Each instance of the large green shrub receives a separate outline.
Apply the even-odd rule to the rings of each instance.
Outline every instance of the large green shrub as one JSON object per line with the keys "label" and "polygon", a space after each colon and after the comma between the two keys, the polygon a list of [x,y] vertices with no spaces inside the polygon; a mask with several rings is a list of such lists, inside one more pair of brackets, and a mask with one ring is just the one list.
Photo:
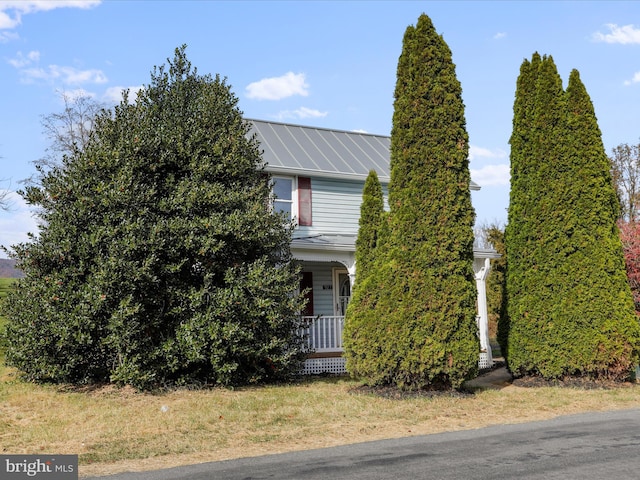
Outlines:
{"label": "large green shrub", "polygon": [[270,189],[256,140],[247,138],[249,127],[237,107],[237,100],[224,80],[196,74],[181,47],[167,67],[155,68],[149,85],[142,89],[133,103],[126,101],[97,118],[93,135],[85,148],[64,159],[64,164],[43,176],[41,185],[28,188],[24,196],[30,204],[39,206],[42,219],[38,236],[13,248],[19,266],[26,275],[8,297],[3,312],[9,319],[7,360],[32,380],[82,383],[111,381],[145,388],[163,384],[200,383],[231,385],[285,378],[299,369],[303,351],[297,332],[300,298],[292,294],[298,286],[297,271],[289,251],[291,228],[280,215],[269,213]]}
{"label": "large green shrub", "polygon": [[383,241],[378,247],[371,271],[356,289],[359,305],[365,305],[346,320],[355,326],[349,328],[347,363],[350,373],[360,376],[369,384],[391,384],[405,389],[458,387],[477,371],[479,348],[475,318],[476,289],[473,271],[473,234],[474,214],[469,191],[468,145],[460,83],[457,79],[449,48],[426,15],[421,15],[416,25],[407,27],[398,64],[391,143],[391,180],[389,190],[390,215],[381,232]]}
{"label": "large green shrub", "polygon": [[[625,273],[621,242],[616,225],[619,207],[609,171],[609,166],[592,104],[577,71],[572,72],[565,92],[551,56],[538,61],[536,89],[517,90],[516,105],[529,104],[525,117],[514,105],[514,134],[512,138],[512,168],[516,176],[512,188],[507,235],[507,284],[509,323],[508,365],[515,375],[539,375],[546,378],[569,376],[603,377],[618,380],[627,379],[638,360],[640,331]],[[532,68],[536,58],[524,64],[522,74]],[[528,134],[528,144],[522,145],[517,142]],[[518,97],[527,94],[529,101]]]}

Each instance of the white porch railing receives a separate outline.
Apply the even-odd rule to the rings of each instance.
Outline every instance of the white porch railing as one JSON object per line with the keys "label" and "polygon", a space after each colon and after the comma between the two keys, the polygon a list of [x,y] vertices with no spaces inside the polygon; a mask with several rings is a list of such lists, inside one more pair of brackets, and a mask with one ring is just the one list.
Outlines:
{"label": "white porch railing", "polygon": [[[344,316],[321,316],[306,316],[302,317],[304,326],[300,329],[300,334],[304,336],[311,352],[316,353],[343,353],[343,340]],[[489,351],[481,351],[479,354],[479,369],[489,368],[493,366],[493,360]],[[341,371],[331,373],[343,373],[345,365],[341,364]],[[319,373],[324,367],[318,367],[318,372],[314,371],[311,373]],[[327,359],[315,359],[314,362],[320,362]]]}
{"label": "white porch railing", "polygon": [[316,353],[339,352],[343,352],[343,340],[344,316],[307,316],[303,317],[303,322],[305,326],[300,333],[305,336],[309,349]]}

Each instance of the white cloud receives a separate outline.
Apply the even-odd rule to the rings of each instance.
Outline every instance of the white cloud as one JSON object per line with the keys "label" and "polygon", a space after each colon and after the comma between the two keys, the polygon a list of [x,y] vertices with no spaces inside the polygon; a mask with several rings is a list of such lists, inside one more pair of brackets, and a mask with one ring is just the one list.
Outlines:
{"label": "white cloud", "polygon": [[7,43],[12,40],[16,40],[20,37],[16,33],[8,31],[4,31],[0,29],[0,43]]}
{"label": "white cloud", "polygon": [[279,112],[275,117],[280,120],[289,119],[321,118],[327,116],[329,112],[322,112],[318,110],[312,109],[305,107],[301,107],[295,110],[287,110]]}
{"label": "white cloud", "polygon": [[507,33],[505,32],[497,32],[493,37],[494,39],[499,40],[506,37],[507,35]]}
{"label": "white cloud", "polygon": [[82,88],[71,90],[66,90],[57,92],[59,95],[61,104],[64,104],[65,98],[72,101],[81,98],[95,98],[96,94],[88,91]]}
{"label": "white cloud", "polygon": [[628,80],[624,81],[624,85],[627,86],[629,86],[633,84],[638,83],[640,82],[640,72],[636,72],[631,80]]}
{"label": "white cloud", "polygon": [[352,130],[352,132],[357,133],[368,134],[368,132],[366,130],[362,129],[354,129],[356,130]]}
{"label": "white cloud", "polygon": [[0,6],[0,29],[4,30],[5,29],[11,29],[16,27],[20,22],[20,17],[11,18]]}
{"label": "white cloud", "polygon": [[510,167],[506,164],[498,164],[494,165],[486,165],[478,169],[471,169],[471,174],[472,180],[481,186],[504,186],[509,185],[510,179]]}
{"label": "white cloud", "polygon": [[[19,68],[25,82],[32,83],[37,81],[56,82],[60,82],[66,85],[78,85],[90,83],[95,84],[102,84],[108,81],[107,77],[101,70],[93,69],[79,70],[74,67],[54,65],[50,65],[45,68],[39,67],[23,68]],[[11,63],[15,66],[15,63]]]}
{"label": "white cloud", "polygon": [[604,34],[600,32],[594,33],[592,38],[597,42],[602,42],[614,44],[616,43],[623,44],[640,44],[640,28],[637,28],[633,25],[618,26],[617,24],[606,24],[610,31],[609,33]]}
{"label": "white cloud", "polygon": [[107,77],[102,70],[96,69],[87,69],[83,70],[67,66],[61,66],[53,64],[46,67],[39,66],[40,55],[40,51],[30,51],[26,55],[19,51],[13,59],[9,59],[8,63],[17,69],[22,76],[23,83],[33,83],[37,81],[54,82],[60,82],[65,85],[98,84],[102,84],[107,82]]}
{"label": "white cloud", "polygon": [[308,90],[309,86],[305,80],[305,74],[301,73],[296,74],[289,72],[282,76],[276,77],[266,78],[250,84],[246,87],[246,94],[248,98],[260,100],[278,100],[296,95],[304,96],[308,96]]}
{"label": "white cloud", "polygon": [[0,3],[0,30],[13,29],[22,23],[22,16],[28,14],[35,13],[41,11],[48,11],[59,8],[77,8],[86,9],[94,7],[100,4],[102,0],[8,0],[2,0]]}
{"label": "white cloud", "polygon": [[37,51],[30,51],[25,55],[20,51],[16,53],[16,58],[8,60],[8,63],[16,68],[20,69],[28,66],[35,62],[36,64],[39,60],[41,54]]}
{"label": "white cloud", "polygon": [[[28,206],[22,197],[14,192],[8,192],[8,199],[10,204],[9,210],[0,212],[0,245],[8,248],[13,245],[20,243],[29,241],[28,232],[37,234],[38,230],[37,221],[33,214],[34,210]],[[0,258],[6,257],[6,254],[0,250]]]}
{"label": "white cloud", "polygon": [[119,104],[123,99],[123,91],[129,89],[128,103],[134,103],[138,92],[144,87],[140,85],[141,86],[133,86],[127,87],[117,86],[108,88],[103,95],[103,99],[107,102],[111,104]]}
{"label": "white cloud", "polygon": [[[479,168],[471,168],[471,176],[473,180],[481,186],[504,186],[509,185],[510,177],[510,168],[508,164],[499,163],[495,164],[484,165]],[[507,153],[501,149],[492,150],[474,145],[470,145],[469,150],[469,157],[470,161],[481,159],[503,159],[507,158]]]}
{"label": "white cloud", "polygon": [[73,67],[53,65],[49,65],[48,70],[50,77],[56,79],[61,79],[66,84],[103,83],[107,83],[107,77],[102,71],[97,69],[79,70]]}
{"label": "white cloud", "polygon": [[506,158],[507,156],[506,152],[500,149],[492,150],[481,147],[471,144],[469,148],[469,159],[473,160],[477,158],[488,158],[495,159]]}

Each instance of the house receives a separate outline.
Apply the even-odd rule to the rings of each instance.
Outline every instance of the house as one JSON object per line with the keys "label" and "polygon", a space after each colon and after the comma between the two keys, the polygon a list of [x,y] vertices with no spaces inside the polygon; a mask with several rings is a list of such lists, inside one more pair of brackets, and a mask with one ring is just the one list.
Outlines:
{"label": "house", "polygon": [[[314,353],[306,361],[304,373],[345,373],[345,360],[342,356],[342,333],[346,309],[356,276],[355,251],[363,187],[370,170],[376,170],[386,198],[390,176],[390,137],[385,136],[255,120],[250,120],[263,150],[263,158],[273,178],[275,198],[274,207],[289,214],[296,222],[291,248],[292,255],[302,263],[301,289],[309,289],[307,306],[303,314],[308,326],[308,341]],[[479,365],[482,369],[493,364],[489,342],[485,281],[490,269],[490,259],[498,256],[494,250],[474,250],[474,269],[478,286],[478,321],[481,350],[479,354]],[[471,190],[479,190],[479,186],[472,182],[470,186]]]}

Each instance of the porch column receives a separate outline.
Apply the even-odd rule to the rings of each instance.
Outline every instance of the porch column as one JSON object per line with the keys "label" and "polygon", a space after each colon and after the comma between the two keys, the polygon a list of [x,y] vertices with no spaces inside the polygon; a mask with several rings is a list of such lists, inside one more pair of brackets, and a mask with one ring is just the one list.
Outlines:
{"label": "porch column", "polygon": [[354,286],[356,278],[356,268],[355,255],[351,254],[348,259],[337,260],[345,266],[348,272],[351,290],[353,291]]}
{"label": "porch column", "polygon": [[349,276],[350,284],[352,291],[355,283],[356,277],[356,268],[355,261],[351,266],[347,266],[347,268]]}
{"label": "porch column", "polygon": [[478,319],[478,324],[481,352],[487,355],[487,362],[489,366],[493,366],[493,361],[491,347],[489,342],[488,321],[488,316],[486,292],[486,280],[490,271],[491,266],[489,258],[484,258],[484,263],[481,268],[477,270],[475,274],[477,287]]}

